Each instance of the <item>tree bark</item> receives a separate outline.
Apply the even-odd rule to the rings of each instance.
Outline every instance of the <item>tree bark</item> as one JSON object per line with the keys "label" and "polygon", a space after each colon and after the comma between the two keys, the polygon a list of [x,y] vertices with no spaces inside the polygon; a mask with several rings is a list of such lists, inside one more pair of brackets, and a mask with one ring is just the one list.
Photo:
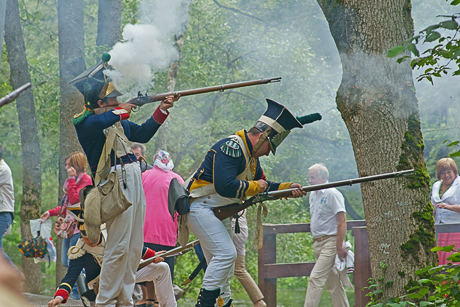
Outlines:
{"label": "tree bark", "polygon": [[[37,121],[35,109],[33,92],[30,90],[26,90],[16,99],[22,150],[23,176],[23,191],[20,214],[21,222],[21,238],[31,237],[30,220],[39,218],[40,214],[42,186],[41,181],[40,145],[39,141]],[[18,0],[8,0],[6,10],[7,12],[5,22],[5,40],[10,68],[10,81],[13,88],[17,88],[31,81],[25,52],[25,48],[19,14]],[[34,259],[22,257],[22,267],[26,280],[26,291],[38,294],[42,291],[40,264],[35,264]]]}
{"label": "tree bark", "polygon": [[114,44],[120,40],[121,34],[121,22],[122,4],[122,0],[99,0],[98,17],[98,28],[96,44],[105,48],[102,52],[107,52]]}
{"label": "tree bark", "polygon": [[[83,0],[58,0],[58,21],[59,55],[60,91],[60,135],[59,174],[59,186],[62,187],[67,177],[67,173],[65,167],[65,157],[69,154],[76,151],[82,151],[78,141],[73,123],[72,124],[73,115],[81,112],[84,104],[83,96],[74,86],[69,84],[73,78],[85,70],[84,35],[84,7],[85,5]],[[56,287],[66,273],[66,269],[61,262],[62,239],[58,238],[57,251],[56,280]],[[63,191],[59,188],[59,198],[63,197]]]}
{"label": "tree bark", "polygon": [[409,284],[414,277],[415,270],[435,262],[437,256],[429,250],[435,246],[433,210],[429,197],[429,180],[423,155],[424,147],[420,125],[418,105],[415,93],[411,69],[407,61],[399,65],[395,60],[386,57],[387,51],[413,35],[413,24],[411,16],[411,5],[409,0],[382,1],[372,0],[347,0],[343,1],[317,0],[329,24],[330,30],[340,54],[343,68],[342,82],[336,96],[337,106],[348,128],[354,151],[359,175],[362,176],[413,168],[417,173],[409,178],[392,179],[363,184],[361,186],[368,231],[372,273],[375,281],[384,276],[384,282],[391,281],[384,290],[383,298],[394,297],[402,294],[405,286]]}
{"label": "tree bark", "polygon": [[[6,7],[6,1],[0,1],[0,52],[3,50],[3,46],[4,28],[5,21]],[[1,63],[1,52],[0,55],[0,65]]]}

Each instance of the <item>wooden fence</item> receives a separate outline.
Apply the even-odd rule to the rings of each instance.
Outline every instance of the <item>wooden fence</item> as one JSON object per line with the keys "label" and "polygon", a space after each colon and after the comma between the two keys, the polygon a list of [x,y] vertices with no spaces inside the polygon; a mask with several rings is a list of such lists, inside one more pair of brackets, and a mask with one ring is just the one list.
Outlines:
{"label": "wooden fence", "polygon": [[[259,286],[264,296],[268,307],[276,307],[277,301],[277,296],[276,292],[277,288],[276,282],[277,278],[309,276],[315,263],[276,263],[276,235],[286,233],[295,233],[310,232],[310,224],[263,224],[263,246],[258,255],[258,272]],[[352,230],[352,234],[355,238],[354,245],[355,262],[353,279],[355,288],[355,307],[365,306],[369,299],[366,295],[368,292],[362,289],[368,286],[367,282],[371,275],[368,238],[365,220],[357,220],[355,221],[347,221],[347,230]],[[435,226],[436,233],[449,233],[460,232],[460,224],[441,224]]]}
{"label": "wooden fence", "polygon": [[[315,263],[276,263],[276,235],[286,233],[295,233],[310,232],[310,224],[263,224],[263,246],[258,255],[258,274],[259,286],[263,294],[268,307],[276,307],[277,301],[277,278],[309,276]],[[367,281],[371,276],[369,253],[368,239],[365,220],[358,220],[356,221],[347,221],[347,229],[352,230],[352,234],[355,238],[354,246],[355,260],[354,272],[355,298],[355,306],[365,306],[369,298],[365,296],[367,292],[361,289],[367,286]]]}

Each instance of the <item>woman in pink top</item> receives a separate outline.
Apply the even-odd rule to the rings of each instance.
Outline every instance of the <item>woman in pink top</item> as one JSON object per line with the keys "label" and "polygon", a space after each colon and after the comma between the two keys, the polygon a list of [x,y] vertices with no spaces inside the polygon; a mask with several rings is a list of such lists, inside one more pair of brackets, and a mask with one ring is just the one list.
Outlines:
{"label": "woman in pink top", "polygon": [[[144,245],[155,251],[164,250],[170,250],[176,246],[177,238],[177,219],[173,221],[168,210],[168,193],[169,185],[172,179],[177,178],[181,185],[184,181],[180,176],[172,171],[174,164],[168,152],[160,150],[156,152],[153,161],[154,167],[148,170],[143,173],[142,180],[146,201],[146,212],[144,226]],[[174,257],[167,257],[165,260],[170,267],[172,280],[174,269]]]}
{"label": "woman in pink top", "polygon": [[[76,220],[70,215],[68,207],[74,205],[78,205],[80,203],[79,194],[80,189],[88,185],[92,185],[92,179],[85,171],[87,162],[86,157],[82,152],[73,152],[66,157],[66,168],[68,176],[63,187],[64,195],[59,206],[53,209],[47,211],[42,214],[41,219],[45,220],[52,216],[56,216],[60,215],[64,217],[69,217],[72,222]],[[73,235],[69,238],[63,239],[62,245],[61,262],[68,269],[69,261],[67,254],[69,247],[74,246],[81,236],[80,232],[76,226]]]}
{"label": "woman in pink top", "polygon": [[[156,251],[166,251],[174,248],[177,240],[177,218],[173,221],[168,209],[168,195],[169,185],[172,179],[177,178],[182,185],[184,180],[177,174],[172,171],[174,164],[168,152],[161,150],[156,152],[153,159],[154,168],[144,172],[142,176],[142,181],[146,202],[146,210],[144,226],[144,246]],[[169,266],[171,274],[171,281],[174,277],[174,271],[175,257],[168,257],[164,260]],[[152,292],[152,286],[147,283],[147,291]],[[151,300],[145,302],[146,305],[150,306]],[[144,304],[139,304],[134,306],[143,306]],[[139,302],[143,303],[144,299]]]}

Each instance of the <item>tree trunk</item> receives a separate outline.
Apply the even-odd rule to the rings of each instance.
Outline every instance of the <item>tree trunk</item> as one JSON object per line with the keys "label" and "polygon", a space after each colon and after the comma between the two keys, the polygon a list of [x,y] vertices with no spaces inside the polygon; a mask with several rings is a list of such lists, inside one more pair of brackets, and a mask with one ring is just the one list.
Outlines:
{"label": "tree trunk", "polygon": [[395,60],[386,57],[387,51],[413,35],[413,24],[411,16],[411,5],[409,0],[382,1],[372,0],[350,0],[340,1],[318,0],[327,20],[340,55],[343,67],[342,82],[336,96],[337,106],[347,126],[351,138],[359,174],[363,176],[412,168],[416,169],[416,175],[409,178],[392,179],[362,184],[361,187],[368,230],[372,272],[374,280],[385,276],[384,282],[392,281],[384,291],[383,298],[394,297],[404,293],[404,287],[410,283],[415,271],[436,261],[436,254],[429,251],[435,246],[433,210],[429,197],[430,187],[423,154],[424,147],[420,124],[418,106],[413,83],[412,72],[407,61],[399,65]]}
{"label": "tree trunk", "polygon": [[[74,86],[69,84],[73,78],[85,70],[84,45],[84,0],[59,0],[58,5],[58,21],[59,55],[60,89],[60,143],[59,166],[59,186],[62,187],[67,177],[67,173],[65,169],[65,157],[69,154],[75,151],[82,151],[78,141],[74,127],[72,123],[73,115],[81,112],[84,104],[83,96]],[[66,268],[62,265],[61,261],[62,239],[58,239],[57,250],[56,277],[56,287],[66,273]],[[63,191],[59,188],[59,198],[63,197]]]}
{"label": "tree trunk", "polygon": [[[167,151],[168,135],[168,119],[162,126],[157,133],[155,140],[155,152],[159,150],[163,150]],[[168,71],[166,82],[166,92],[170,92],[174,91],[177,79],[177,74],[180,64],[180,57],[179,60],[174,62],[170,64],[170,67]],[[178,50],[180,55],[183,44],[183,34],[179,36],[175,36],[175,45]],[[149,157],[149,158],[151,162],[151,158]],[[151,156],[153,157],[153,153]]]}
{"label": "tree trunk", "polygon": [[5,21],[6,7],[6,1],[0,1],[0,65],[1,63],[1,53],[3,46],[4,28]]}
{"label": "tree trunk", "polygon": [[[42,186],[41,181],[40,146],[38,135],[38,130],[33,93],[30,89],[20,95],[16,101],[21,138],[23,171],[23,191],[20,216],[21,220],[21,238],[31,237],[30,225],[29,220],[39,218],[40,214]],[[19,15],[18,0],[7,0],[7,12],[5,22],[5,40],[10,68],[10,80],[13,88],[17,88],[30,81],[30,76],[26,57],[21,25]],[[22,267],[26,280],[26,291],[38,294],[42,291],[40,264],[35,264],[34,259],[22,257]]]}
{"label": "tree trunk", "polygon": [[102,53],[109,51],[114,44],[120,40],[121,34],[121,22],[122,4],[122,0],[99,0],[98,17],[98,30],[96,43],[98,47],[99,46],[103,47]]}

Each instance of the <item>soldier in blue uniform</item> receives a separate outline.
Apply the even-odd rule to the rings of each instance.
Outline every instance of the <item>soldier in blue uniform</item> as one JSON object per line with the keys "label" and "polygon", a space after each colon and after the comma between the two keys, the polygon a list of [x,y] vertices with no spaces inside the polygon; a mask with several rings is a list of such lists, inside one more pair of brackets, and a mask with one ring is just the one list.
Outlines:
{"label": "soldier in blue uniform", "polygon": [[[172,107],[177,98],[169,96],[163,100],[150,118],[140,125],[128,120],[131,110],[135,106],[129,103],[119,103],[117,97],[121,95],[109,78],[103,72],[110,58],[109,54],[104,54],[102,62],[90,68],[71,81],[84,96],[85,104],[83,112],[74,116],[73,120],[79,141],[87,157],[95,184],[104,184],[105,178],[96,170],[106,141],[106,135],[111,131],[116,131],[116,153],[113,149],[110,154],[110,159],[105,165],[109,164],[110,172],[117,172],[125,196],[133,204],[126,211],[107,222],[107,240],[100,280],[100,291],[96,300],[97,306],[133,306],[132,296],[135,282],[135,273],[140,260],[143,246],[143,227],[145,215],[145,200],[142,186],[140,165],[136,157],[131,151],[129,142],[145,143],[149,141],[169,115],[168,109]],[[97,215],[87,213],[84,217],[86,229],[81,229],[83,234],[98,234],[99,229],[89,229],[90,225],[95,225],[98,221],[88,221]]]}
{"label": "soldier in blue uniform", "polygon": [[[297,119],[282,105],[267,98],[268,106],[266,111],[259,119],[255,126],[248,131],[241,130],[232,135],[217,142],[207,153],[201,165],[190,179],[184,185],[189,191],[192,199],[189,213],[187,217],[187,226],[199,240],[208,263],[202,286],[196,306],[203,307],[211,307],[216,305],[227,307],[231,306],[230,280],[233,275],[235,262],[237,255],[235,247],[232,241],[232,230],[230,218],[221,221],[212,213],[212,208],[242,201],[245,198],[262,192],[292,188],[301,188],[301,184],[288,182],[282,183],[276,183],[267,180],[259,162],[259,158],[276,152],[276,148],[280,144],[293,128],[302,128],[303,124],[322,119],[318,113],[305,116]],[[306,194],[299,190],[293,192],[292,197],[299,197]]]}
{"label": "soldier in blue uniform", "polygon": [[[73,286],[77,281],[83,268],[85,269],[85,279],[91,285],[91,289],[83,293],[90,301],[95,301],[98,285],[97,278],[100,274],[101,268],[101,263],[104,253],[105,242],[104,235],[100,235],[101,240],[97,245],[87,244],[84,237],[79,239],[78,243],[69,249],[69,257],[70,261],[68,270],[55,293],[54,298],[48,303],[48,307],[55,307],[66,303],[68,299]],[[162,307],[176,307],[177,305],[174,295],[169,267],[164,261],[163,257],[157,257],[154,263],[151,263],[136,272],[136,282],[153,281],[157,289],[157,295]],[[154,251],[144,246],[142,253],[142,259],[146,260],[156,255]]]}

